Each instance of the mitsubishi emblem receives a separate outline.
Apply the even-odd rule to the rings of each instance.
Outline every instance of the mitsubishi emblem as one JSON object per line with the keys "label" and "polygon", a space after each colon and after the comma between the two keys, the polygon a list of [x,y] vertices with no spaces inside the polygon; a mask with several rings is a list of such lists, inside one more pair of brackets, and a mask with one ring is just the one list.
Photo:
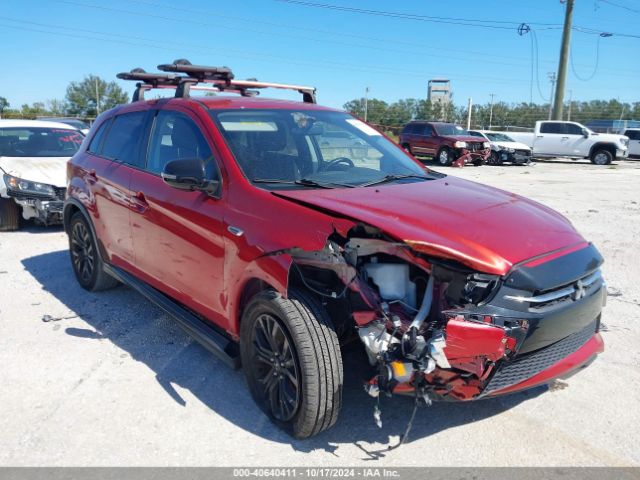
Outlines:
{"label": "mitsubishi emblem", "polygon": [[576,289],[573,295],[574,300],[579,300],[586,296],[586,291],[584,286],[581,280],[577,280],[575,287]]}

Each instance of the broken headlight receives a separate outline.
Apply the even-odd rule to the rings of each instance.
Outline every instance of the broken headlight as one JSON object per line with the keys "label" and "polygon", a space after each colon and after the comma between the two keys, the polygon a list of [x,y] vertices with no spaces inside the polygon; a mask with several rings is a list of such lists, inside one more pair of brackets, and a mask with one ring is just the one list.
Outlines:
{"label": "broken headlight", "polygon": [[460,306],[472,304],[476,305],[488,300],[497,289],[500,283],[500,276],[466,271],[440,266],[434,268],[435,279],[446,285],[444,293],[450,306]]}
{"label": "broken headlight", "polygon": [[499,277],[494,275],[475,273],[468,276],[465,284],[462,290],[463,299],[468,303],[474,304],[478,304],[487,299],[495,290],[498,284]]}
{"label": "broken headlight", "polygon": [[8,190],[15,192],[39,195],[44,196],[55,196],[55,191],[53,186],[47,184],[25,180],[20,178],[5,174],[3,178]]}

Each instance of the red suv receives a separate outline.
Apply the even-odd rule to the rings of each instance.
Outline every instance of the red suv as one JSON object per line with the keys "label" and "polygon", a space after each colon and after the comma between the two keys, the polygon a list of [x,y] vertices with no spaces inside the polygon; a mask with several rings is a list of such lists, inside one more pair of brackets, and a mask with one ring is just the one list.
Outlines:
{"label": "red suv", "polygon": [[[166,311],[196,339],[230,365],[243,367],[252,396],[274,422],[303,439],[334,425],[340,411],[343,374],[341,347],[355,340],[371,363],[365,383],[368,394],[407,394],[423,400],[471,400],[526,389],[568,374],[589,363],[604,347],[598,331],[605,290],[600,271],[602,259],[594,246],[584,240],[563,216],[544,206],[519,196],[429,170],[373,128],[346,113],[314,104],[313,88],[234,81],[231,73],[182,63],[161,66],[174,74],[126,74],[141,81],[134,102],[103,113],[68,166],[68,191],[63,213],[73,269],[80,285],[91,292],[127,283]],[[255,89],[269,86],[302,91],[306,102],[252,99]],[[243,95],[190,98],[187,91],[197,83]],[[145,88],[176,87],[177,98],[142,100]]]}
{"label": "red suv", "polygon": [[461,127],[450,123],[418,121],[412,121],[405,126],[400,135],[400,144],[410,153],[416,156],[431,156],[443,166],[449,166],[455,163],[456,166],[464,166],[467,162],[478,166],[482,165],[489,156],[491,151],[489,142],[480,140],[472,135]]}

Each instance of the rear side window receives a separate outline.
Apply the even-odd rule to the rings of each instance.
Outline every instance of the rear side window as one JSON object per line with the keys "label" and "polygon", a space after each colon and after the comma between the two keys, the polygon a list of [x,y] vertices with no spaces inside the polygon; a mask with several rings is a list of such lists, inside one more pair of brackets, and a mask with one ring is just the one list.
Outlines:
{"label": "rear side window", "polygon": [[93,137],[89,145],[88,150],[90,152],[99,155],[101,151],[103,137],[111,122],[111,118],[103,123]]}
{"label": "rear side window", "polygon": [[141,153],[142,138],[144,134],[145,121],[147,112],[133,112],[116,116],[104,140],[101,151],[102,156],[121,162],[140,167],[143,166],[143,159]]}
{"label": "rear side window", "polygon": [[204,161],[208,179],[216,179],[218,174],[216,166],[212,158],[211,150],[198,126],[187,116],[179,112],[171,111],[160,111],[157,115],[153,132],[151,138],[149,154],[146,170],[155,173],[161,173],[167,162],[179,159],[199,159]]}
{"label": "rear side window", "polygon": [[555,134],[561,134],[565,133],[564,123],[547,122],[541,123],[540,133]]}

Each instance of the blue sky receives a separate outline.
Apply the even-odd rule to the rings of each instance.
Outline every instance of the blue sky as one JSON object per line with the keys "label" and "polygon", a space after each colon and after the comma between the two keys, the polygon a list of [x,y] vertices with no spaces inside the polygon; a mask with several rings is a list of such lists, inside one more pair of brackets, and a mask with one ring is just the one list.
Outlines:
{"label": "blue sky", "polygon": [[[548,72],[556,71],[564,8],[559,0],[459,0],[452,2],[409,0],[403,2],[339,0],[312,0],[316,3],[437,17],[486,20],[496,29],[450,23],[419,21],[306,6],[274,0],[237,0],[230,2],[195,0],[109,0],[3,0],[0,15],[0,41],[3,46],[0,92],[14,107],[26,103],[64,97],[67,83],[92,73],[113,81],[116,73],[140,66],[152,72],[157,64],[187,57],[193,64],[230,65],[238,78],[256,77],[260,80],[314,85],[318,88],[319,103],[339,108],[347,101],[364,95],[365,86],[370,88],[370,96],[391,102],[401,98],[425,98],[429,78],[450,77],[456,104],[464,104],[469,96],[477,103],[487,103],[494,92],[497,101],[516,102],[530,100],[541,103],[549,96]],[[622,101],[639,101],[640,73],[639,56],[640,38],[609,37],[573,32],[572,43],[575,68],[580,77],[589,77],[596,66],[596,54],[599,42],[599,61],[593,79],[581,82],[570,70],[567,86],[575,100],[618,98]],[[640,0],[576,0],[574,25],[601,31],[637,34],[640,17]],[[526,22],[531,24],[537,38],[539,84],[531,81],[532,34],[518,36],[514,24],[500,22]],[[132,91],[132,83],[120,82],[127,91]]]}

